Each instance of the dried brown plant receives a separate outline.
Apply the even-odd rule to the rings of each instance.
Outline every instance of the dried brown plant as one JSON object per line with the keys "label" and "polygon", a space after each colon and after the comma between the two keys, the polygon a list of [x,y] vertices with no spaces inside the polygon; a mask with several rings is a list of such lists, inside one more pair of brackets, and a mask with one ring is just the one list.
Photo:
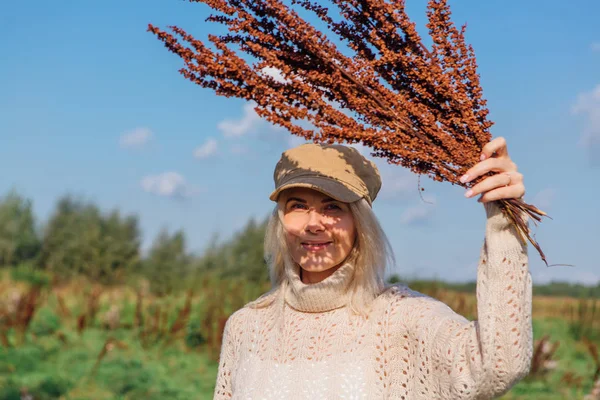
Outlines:
{"label": "dried brown plant", "polygon": [[64,300],[63,296],[57,291],[55,291],[55,295],[57,300],[59,313],[63,318],[69,318],[71,317],[71,313],[69,309]]}
{"label": "dried brown plant", "polygon": [[171,327],[170,332],[171,335],[175,335],[181,331],[181,330],[187,326],[189,318],[191,312],[192,298],[193,293],[190,289],[187,294],[184,307],[180,311],[175,321]]}
{"label": "dried brown plant", "polygon": [[[450,18],[451,12],[446,0],[429,0],[427,29],[433,43],[430,49],[426,47],[406,12],[404,0],[329,0],[327,7],[311,0],[291,0],[289,7],[280,0],[189,0],[206,4],[217,12],[206,19],[227,26],[229,34],[207,36],[214,50],[179,27],[170,25],[171,34],[150,24],[148,28],[172,52],[181,57],[186,66],[180,70],[185,78],[222,96],[241,98],[256,103],[255,110],[258,115],[296,135],[315,142],[360,143],[372,149],[372,155],[436,179],[469,188],[482,179],[463,185],[458,179],[479,160],[482,147],[491,140],[489,113],[482,95],[474,49],[465,42],[466,25],[457,30]],[[512,220],[523,240],[529,239],[546,263],[545,255],[531,234],[524,216],[528,215],[537,224],[546,213],[520,200],[500,200],[503,210]],[[342,50],[321,31],[300,17],[297,7],[315,14],[346,47]],[[315,129],[305,128],[308,121]]]}
{"label": "dried brown plant", "polygon": [[102,349],[98,355],[95,363],[92,369],[91,375],[95,375],[100,364],[107,354],[116,348],[123,350],[128,348],[125,343],[116,339],[110,336],[105,342]]}
{"label": "dried brown plant", "polygon": [[547,334],[536,343],[530,369],[530,376],[534,377],[543,375],[556,368],[558,362],[552,359],[561,342],[558,341],[551,343]]}
{"label": "dried brown plant", "polygon": [[144,325],[143,310],[143,294],[142,292],[139,288],[136,293],[136,304],[135,317],[135,321],[134,323],[136,327],[141,327]]}
{"label": "dried brown plant", "polygon": [[166,337],[167,333],[169,329],[169,315],[171,315],[171,309],[169,305],[167,304],[163,310],[162,313],[161,320],[161,324],[159,330],[159,335],[162,337]]}
{"label": "dried brown plant", "polygon": [[60,342],[66,345],[67,343],[68,345],[68,341],[67,337],[64,332],[60,331],[57,331],[56,333],[56,337],[58,338]]}
{"label": "dried brown plant", "polygon": [[98,311],[99,307],[99,300],[104,288],[100,286],[95,286],[89,294],[87,306],[87,316],[90,324],[92,324]]}
{"label": "dried brown plant", "polygon": [[151,332],[157,335],[159,334],[160,329],[160,325],[161,307],[157,305],[155,308],[153,317],[153,321],[152,325]]}
{"label": "dried brown plant", "polygon": [[584,336],[583,341],[587,348],[594,361],[595,365],[595,371],[593,377],[594,382],[600,378],[600,354],[598,349],[598,345],[590,340]]}
{"label": "dried brown plant", "polygon": [[41,287],[36,285],[30,288],[28,292],[23,296],[21,296],[20,301],[16,309],[14,317],[12,320],[11,324],[15,329],[18,334],[19,340],[22,341],[27,330],[36,312],[40,305],[41,291]]}
{"label": "dried brown plant", "polygon": [[87,321],[86,314],[84,313],[80,315],[79,315],[77,319],[77,331],[79,335],[82,335],[87,325]]}
{"label": "dried brown plant", "polygon": [[565,372],[560,380],[561,383],[566,385],[570,387],[573,387],[579,389],[582,387],[583,381],[583,377],[579,375],[577,375],[573,372],[572,371],[568,371],[566,372]]}

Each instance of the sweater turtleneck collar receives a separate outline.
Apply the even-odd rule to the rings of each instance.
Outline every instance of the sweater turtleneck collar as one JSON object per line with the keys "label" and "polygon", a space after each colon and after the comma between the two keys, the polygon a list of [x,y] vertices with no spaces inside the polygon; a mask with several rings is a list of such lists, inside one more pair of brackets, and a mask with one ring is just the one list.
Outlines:
{"label": "sweater turtleneck collar", "polygon": [[289,283],[285,295],[286,302],[293,308],[299,311],[306,312],[324,312],[343,307],[348,305],[350,296],[349,291],[349,287],[354,275],[354,268],[352,263],[346,263],[339,268],[331,275],[322,281],[314,284],[306,284],[302,282],[300,275],[300,267],[296,264],[291,268],[287,268],[288,281]]}

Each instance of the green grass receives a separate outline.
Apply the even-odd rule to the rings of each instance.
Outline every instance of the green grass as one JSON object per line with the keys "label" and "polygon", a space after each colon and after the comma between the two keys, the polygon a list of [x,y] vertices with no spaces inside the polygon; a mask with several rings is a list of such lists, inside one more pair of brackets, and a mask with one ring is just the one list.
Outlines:
{"label": "green grass", "polygon": [[[23,340],[13,331],[9,331],[10,347],[0,346],[0,400],[20,400],[22,387],[37,400],[54,399],[100,400],[105,399],[212,399],[218,364],[207,354],[217,354],[218,345],[208,343],[207,326],[217,327],[218,320],[256,296],[252,291],[227,290],[217,285],[208,285],[200,291],[203,295],[195,299],[185,329],[178,338],[167,343],[164,338],[148,336],[145,340],[140,339],[139,328],[135,328],[135,297],[121,290],[107,295],[100,303],[95,323],[80,335],[76,332],[77,318],[87,308],[87,292],[76,292],[74,287],[65,298],[69,315],[61,317],[56,295],[46,293]],[[503,399],[540,400],[558,400],[581,399],[590,391],[595,367],[592,358],[584,344],[576,339],[583,331],[600,346],[600,333],[592,318],[574,319],[579,314],[565,313],[563,309],[556,317],[534,318],[534,335],[537,340],[547,334],[552,342],[559,341],[560,345],[554,357],[558,363],[555,369],[542,376],[530,377],[517,384]],[[168,323],[161,323],[159,328],[163,331],[171,327],[185,301],[185,295],[175,295],[160,299],[144,299],[145,329],[153,328],[154,311],[158,306],[168,317]],[[102,327],[102,318],[113,303],[121,306],[120,328],[112,331]],[[95,368],[98,357],[109,337],[124,344],[123,348],[116,347],[105,355]],[[237,293],[240,299],[225,301],[215,293]],[[558,304],[544,304],[543,310],[561,310]],[[564,377],[569,374],[581,383],[565,381]],[[212,323],[207,325],[205,320],[212,315]]]}
{"label": "green grass", "polygon": [[[109,333],[98,328],[93,328],[85,331],[81,338],[75,333],[66,334],[66,344],[58,339],[56,334],[33,337],[29,335],[23,344],[9,348],[0,347],[0,400],[20,399],[19,390],[25,386],[36,400],[57,398],[82,400],[89,399],[211,399],[216,376],[217,364],[200,351],[191,351],[178,344],[166,345],[158,342],[147,348],[143,348],[138,338],[132,331],[118,330]],[[94,372],[94,364],[109,335],[125,344],[125,349],[115,348],[106,355]]]}
{"label": "green grass", "polygon": [[[593,383],[592,378],[595,367],[591,356],[584,345],[574,339],[568,321],[557,318],[535,319],[533,323],[535,340],[547,334],[552,342],[559,340],[560,344],[553,358],[557,363],[556,368],[544,376],[534,378],[528,377],[519,383],[506,395],[501,399],[538,400],[580,400],[590,391]],[[573,374],[577,377],[581,377],[581,387],[561,381],[567,372]]]}
{"label": "green grass", "polygon": [[[70,399],[211,399],[217,370],[217,363],[209,358],[200,350],[190,350],[178,342],[167,345],[158,341],[145,349],[133,330],[106,331],[99,328],[87,329],[81,337],[72,331],[67,331],[65,343],[58,339],[57,332],[42,323],[42,319],[57,321],[48,313],[40,312],[31,330],[37,330],[38,336],[29,335],[21,346],[0,349],[0,400],[20,399],[19,388],[26,387],[36,400],[57,398]],[[592,359],[583,345],[573,339],[567,321],[560,319],[534,320],[534,331],[537,339],[548,333],[553,341],[559,340],[561,344],[554,357],[558,362],[557,368],[542,378],[526,379],[514,387],[503,399],[542,400],[556,400],[581,399],[591,389]],[[109,336],[123,342],[128,347],[124,349],[115,348],[106,355],[95,372],[93,372],[97,357]],[[560,381],[567,371],[583,378],[581,388],[571,387]]]}

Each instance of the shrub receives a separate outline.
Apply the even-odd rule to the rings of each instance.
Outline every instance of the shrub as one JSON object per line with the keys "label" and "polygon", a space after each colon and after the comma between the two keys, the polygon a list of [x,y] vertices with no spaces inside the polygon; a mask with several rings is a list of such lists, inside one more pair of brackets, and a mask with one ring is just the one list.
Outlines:
{"label": "shrub", "polygon": [[24,282],[29,284],[32,286],[36,286],[45,287],[49,285],[51,281],[49,274],[36,268],[30,263],[22,263],[11,270],[11,280],[18,282]]}
{"label": "shrub", "polygon": [[59,317],[47,307],[43,307],[45,308],[40,309],[33,320],[30,327],[30,331],[37,336],[41,336],[50,335],[54,334],[61,326],[61,321]]}

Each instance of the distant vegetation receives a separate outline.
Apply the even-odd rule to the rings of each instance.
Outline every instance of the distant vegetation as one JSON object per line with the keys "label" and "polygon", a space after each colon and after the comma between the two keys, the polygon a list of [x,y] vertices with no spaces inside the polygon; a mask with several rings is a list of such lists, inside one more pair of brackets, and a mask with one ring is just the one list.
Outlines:
{"label": "distant vegetation", "polygon": [[[268,282],[268,273],[263,259],[262,248],[266,221],[249,220],[244,228],[226,241],[220,241],[215,238],[207,244],[202,254],[194,254],[188,250],[185,232],[181,231],[170,232],[163,230],[157,234],[149,251],[144,257],[141,253],[141,235],[138,216],[134,215],[123,215],[119,210],[101,211],[97,205],[72,196],[65,196],[57,201],[55,208],[48,220],[41,223],[35,219],[32,209],[32,201],[12,192],[0,199],[0,267],[11,268],[23,264],[52,274],[54,280],[65,281],[77,276],[84,276],[103,284],[121,284],[137,277],[148,277],[153,294],[162,295],[188,288],[194,280],[207,274],[223,278],[232,277],[256,283]],[[560,282],[534,286],[534,295],[600,298],[600,281],[589,286]],[[475,282],[461,283],[449,283],[431,280],[406,280],[415,290],[433,285],[466,293],[475,293]],[[402,277],[392,276],[389,282],[400,281]]]}
{"label": "distant vegetation", "polygon": [[[600,298],[600,282],[595,286],[590,285],[588,286],[577,283],[557,282],[552,282],[548,284],[538,284],[533,286],[533,295],[538,296],[570,297],[583,298]],[[475,293],[476,287],[475,281],[460,283],[452,283],[436,280],[408,280],[409,285],[416,290],[423,287],[431,287],[431,285],[436,285],[443,288],[464,293]],[[388,280],[392,282],[398,282],[402,280],[398,275],[393,275]]]}
{"label": "distant vegetation", "polygon": [[[229,315],[270,288],[262,253],[265,222],[249,221],[245,227],[226,241],[212,240],[202,255],[188,252],[184,231],[160,231],[146,255],[140,253],[140,234],[137,216],[123,216],[118,210],[103,213],[96,205],[68,196],[60,199],[50,219],[41,226],[35,222],[30,201],[12,192],[0,201],[0,400],[89,399],[212,399],[223,328]],[[530,375],[506,395],[504,399],[580,399],[591,393],[595,381],[600,391],[600,288],[561,283],[536,287],[533,308],[534,318],[535,352]],[[474,283],[452,284],[432,280],[408,282],[411,287],[445,302],[457,312],[471,319],[477,318]],[[392,275],[390,283],[401,279]]]}
{"label": "distant vegetation", "polygon": [[206,250],[201,256],[188,251],[185,233],[181,231],[169,232],[164,229],[157,234],[147,255],[141,255],[141,235],[138,216],[124,215],[118,210],[104,212],[95,204],[68,195],[59,199],[51,216],[41,225],[34,218],[31,201],[12,191],[0,200],[0,268],[13,268],[17,266],[25,266],[50,273],[55,281],[67,281],[75,277],[84,276],[95,282],[109,285],[125,283],[138,277],[148,278],[153,294],[164,295],[189,287],[194,280],[207,274],[224,278],[229,276],[257,283],[269,281],[262,253],[265,222],[250,220],[242,230],[225,242],[219,242],[216,238],[206,246]]}

